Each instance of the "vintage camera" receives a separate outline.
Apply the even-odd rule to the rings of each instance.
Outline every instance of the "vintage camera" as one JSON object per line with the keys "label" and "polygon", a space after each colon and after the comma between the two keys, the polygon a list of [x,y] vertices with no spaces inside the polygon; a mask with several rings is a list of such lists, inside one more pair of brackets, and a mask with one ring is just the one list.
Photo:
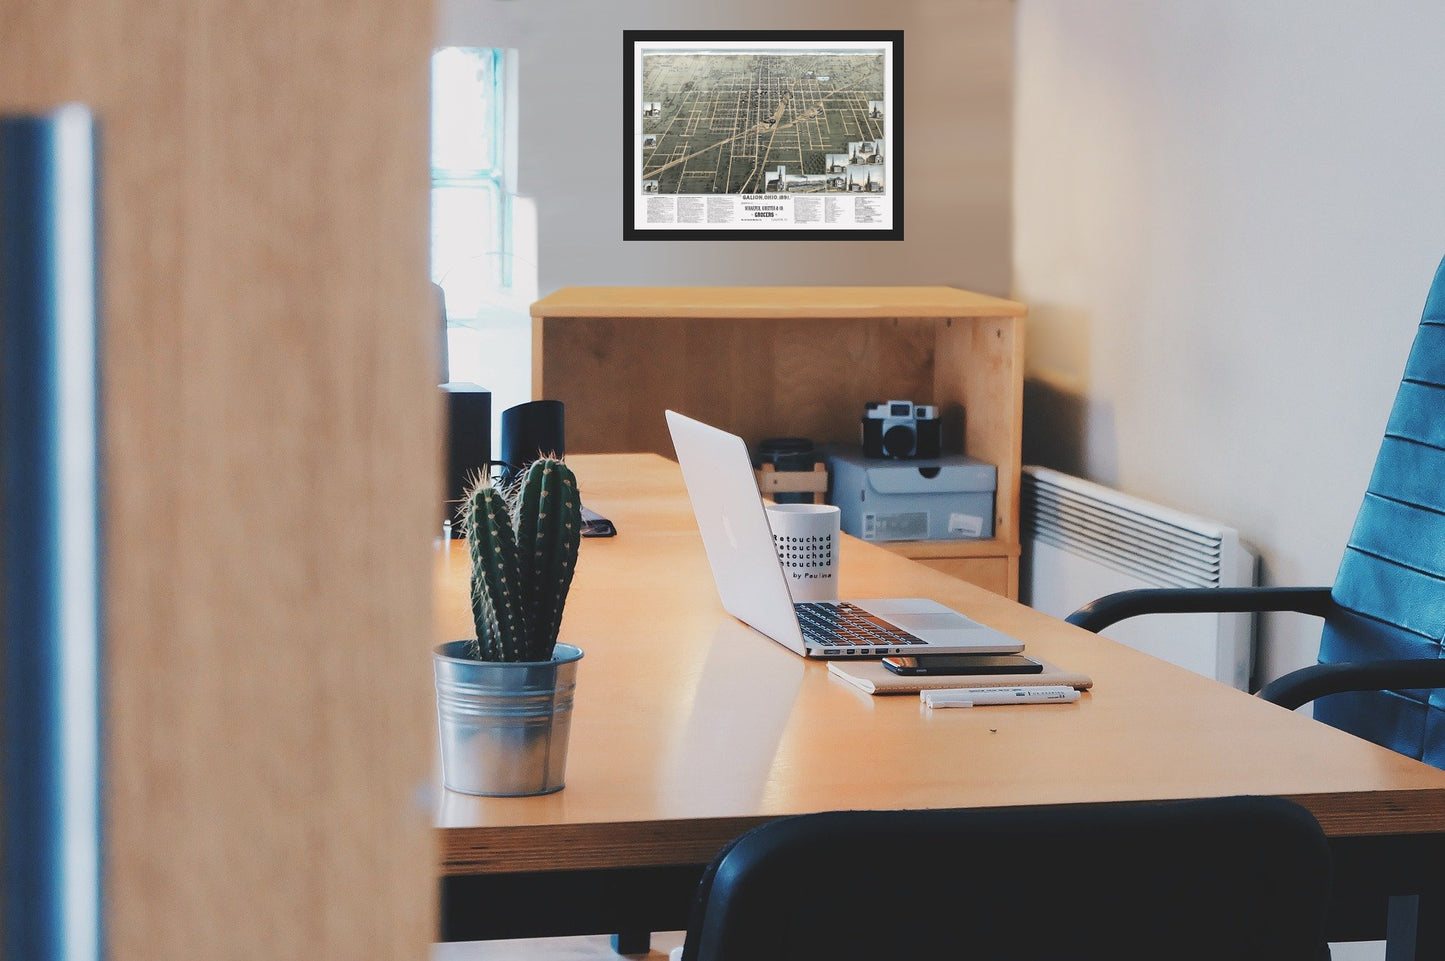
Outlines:
{"label": "vintage camera", "polygon": [[891,400],[886,402],[867,401],[862,419],[862,448],[865,457],[906,459],[937,458],[941,453],[941,430],[937,408],[930,405],[917,405],[909,401]]}

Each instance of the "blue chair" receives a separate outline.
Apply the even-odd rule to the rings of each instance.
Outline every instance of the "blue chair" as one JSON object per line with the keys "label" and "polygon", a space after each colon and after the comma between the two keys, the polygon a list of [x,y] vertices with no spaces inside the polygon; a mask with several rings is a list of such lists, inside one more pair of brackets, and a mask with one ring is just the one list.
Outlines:
{"label": "blue chair", "polygon": [[861,961],[944,958],[974,961],[1220,961],[1315,961],[1325,954],[1324,932],[1332,858],[1321,828],[1304,808],[1278,798],[1249,797],[1143,804],[961,810],[861,811],[803,815],[767,823],[731,843],[709,866],[699,886],[682,953],[682,961]]}
{"label": "blue chair", "polygon": [[1261,697],[1292,709],[1315,700],[1315,718],[1436,767],[1445,768],[1445,524],[1445,264],[1437,270],[1367,490],[1333,587],[1297,588],[1159,589],[1123,592],[1099,599],[1070,615],[1069,622],[1096,632],[1124,618],[1149,613],[1296,611],[1324,618],[1319,663],[1279,678],[1260,691]]}

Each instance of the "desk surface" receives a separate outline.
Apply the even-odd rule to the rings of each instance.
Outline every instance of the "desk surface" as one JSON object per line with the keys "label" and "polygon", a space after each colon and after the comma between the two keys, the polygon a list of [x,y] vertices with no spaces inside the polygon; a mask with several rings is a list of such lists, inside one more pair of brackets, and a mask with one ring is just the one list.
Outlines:
{"label": "desk surface", "polygon": [[[585,540],[561,635],[583,648],[564,791],[542,798],[486,799],[444,792],[437,814],[444,874],[703,863],[740,831],[778,815],[834,809],[959,807],[1148,800],[1247,794],[1287,795],[1312,810],[1332,837],[1445,832],[1445,773],[1074,627],[863,542],[846,537],[839,563],[843,596],[930,596],[1026,641],[1026,652],[1092,675],[1096,686],[1076,704],[927,712],[914,696],[876,697],[864,694],[736,621],[720,608],[677,465],[654,455],[571,456],[587,505],[615,521],[618,538]],[[470,635],[465,553],[457,541],[439,551],[435,601],[439,640]]]}

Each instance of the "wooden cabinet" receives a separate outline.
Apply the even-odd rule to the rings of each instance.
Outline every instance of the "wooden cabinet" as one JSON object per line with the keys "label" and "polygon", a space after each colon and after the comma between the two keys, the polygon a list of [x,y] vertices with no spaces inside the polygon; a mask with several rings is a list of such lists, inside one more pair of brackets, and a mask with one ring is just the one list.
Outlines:
{"label": "wooden cabinet", "polygon": [[995,543],[988,541],[979,541],[961,545],[956,542],[900,542],[881,545],[940,571],[1017,600],[1018,554],[1016,549],[1009,553],[1001,553]]}
{"label": "wooden cabinet", "polygon": [[668,407],[736,432],[751,445],[768,436],[806,436],[817,442],[857,443],[861,411],[867,400],[907,399],[940,407],[945,452],[963,452],[998,466],[994,539],[975,541],[898,542],[883,546],[1010,597],[1017,596],[1019,544],[1018,511],[1025,308],[1022,304],[947,287],[573,287],[560,290],[533,304],[533,395],[565,402],[568,453],[650,451],[674,456],[662,412]]}

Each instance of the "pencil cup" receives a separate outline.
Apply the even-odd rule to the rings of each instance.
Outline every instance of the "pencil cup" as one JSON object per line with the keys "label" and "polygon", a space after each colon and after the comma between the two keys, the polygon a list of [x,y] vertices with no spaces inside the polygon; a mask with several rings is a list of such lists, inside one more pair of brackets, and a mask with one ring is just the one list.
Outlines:
{"label": "pencil cup", "polygon": [[767,514],[779,560],[786,575],[793,602],[834,601],[838,599],[837,577],[840,530],[840,512],[837,506],[809,504],[780,504],[767,506]]}

